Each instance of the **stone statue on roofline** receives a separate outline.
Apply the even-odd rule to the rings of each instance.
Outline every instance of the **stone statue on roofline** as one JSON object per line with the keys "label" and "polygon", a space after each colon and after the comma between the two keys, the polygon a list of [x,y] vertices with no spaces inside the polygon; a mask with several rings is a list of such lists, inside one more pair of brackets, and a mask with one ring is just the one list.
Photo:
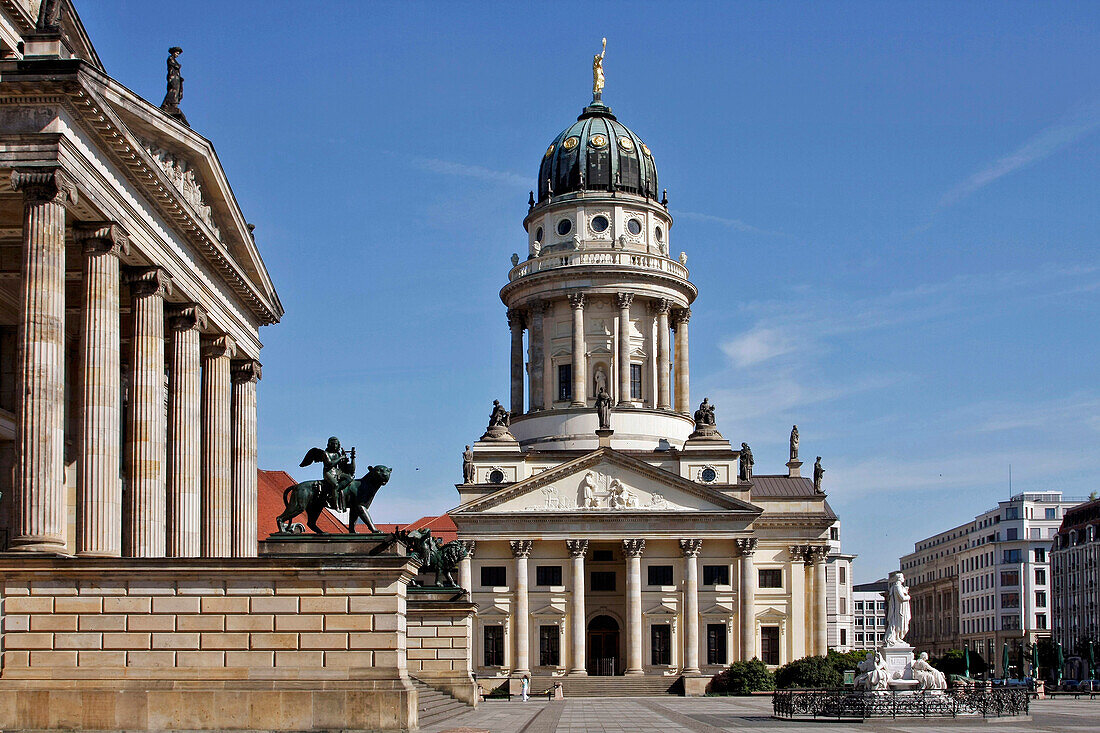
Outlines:
{"label": "stone statue on roofline", "polygon": [[471,484],[475,482],[475,470],[473,453],[469,445],[466,445],[463,454],[463,481],[467,484]]}
{"label": "stone statue on roofline", "polygon": [[716,427],[715,406],[709,402],[709,398],[704,398],[698,409],[694,412],[695,429],[688,439],[707,438],[722,438]]}
{"label": "stone statue on roofline", "polygon": [[742,482],[747,482],[752,480],[754,460],[751,450],[747,443],[742,442],[741,446],[739,468],[739,477]]}
{"label": "stone statue on roofline", "polygon": [[183,50],[181,47],[176,46],[169,48],[169,55],[167,61],[167,88],[166,95],[160,109],[184,125],[189,127],[186,117],[179,107],[183,97],[183,84],[184,80],[181,74],[181,66],[178,59]]}
{"label": "stone statue on roofline", "polygon": [[822,489],[822,482],[824,471],[821,465],[821,458],[819,455],[816,459],[814,466],[814,473],[813,482],[815,493],[824,493]]}
{"label": "stone statue on roofline", "polygon": [[493,400],[493,407],[485,434],[481,438],[482,441],[498,442],[514,442],[515,440],[510,431],[510,415],[508,411],[498,400]]}
{"label": "stone statue on roofline", "polygon": [[598,419],[598,429],[603,430],[610,430],[612,401],[610,396],[604,388],[600,387],[595,398],[595,407]]}
{"label": "stone statue on roofline", "polygon": [[797,425],[794,425],[790,435],[790,462],[794,462],[798,460],[799,440],[799,433]]}

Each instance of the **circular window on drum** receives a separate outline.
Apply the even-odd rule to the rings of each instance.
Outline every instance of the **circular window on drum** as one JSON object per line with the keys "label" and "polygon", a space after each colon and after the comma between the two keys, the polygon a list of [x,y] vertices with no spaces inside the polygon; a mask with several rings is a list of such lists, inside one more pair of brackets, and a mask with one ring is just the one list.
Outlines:
{"label": "circular window on drum", "polygon": [[709,484],[717,481],[718,475],[717,470],[712,466],[704,466],[699,470],[698,479],[700,482]]}
{"label": "circular window on drum", "polygon": [[637,219],[631,219],[627,220],[627,229],[630,234],[636,236],[640,234],[642,230],[641,222]]}
{"label": "circular window on drum", "polygon": [[498,468],[494,468],[489,472],[488,477],[489,483],[495,484],[499,484],[504,482],[504,472]]}
{"label": "circular window on drum", "polygon": [[556,229],[558,234],[562,236],[568,235],[572,228],[572,224],[571,220],[567,219],[563,219],[558,222]]}
{"label": "circular window on drum", "polygon": [[535,235],[535,242],[541,243],[544,235],[543,229],[541,226],[537,228]]}
{"label": "circular window on drum", "polygon": [[590,225],[593,231],[599,233],[605,232],[609,227],[609,221],[607,217],[602,215],[598,215],[592,218]]}

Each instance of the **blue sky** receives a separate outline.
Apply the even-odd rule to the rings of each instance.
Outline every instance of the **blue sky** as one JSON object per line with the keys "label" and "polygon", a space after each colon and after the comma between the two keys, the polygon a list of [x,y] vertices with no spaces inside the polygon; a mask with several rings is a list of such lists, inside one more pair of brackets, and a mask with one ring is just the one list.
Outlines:
{"label": "blue sky", "polygon": [[855,579],[872,580],[894,567],[915,540],[968,519],[1007,496],[1010,464],[1015,491],[1059,489],[1080,497],[1099,487],[1100,387],[1096,384],[1100,306],[1100,5],[1080,3],[413,3],[78,0],[78,7],[109,73],[156,104],[163,98],[166,48],[183,46],[184,109],[194,128],[214,142],[286,307],[284,323],[264,330],[264,379],[260,384],[261,466],[293,472],[305,450],[335,433],[365,461],[391,464],[394,478],[375,502],[376,521],[405,521],[454,506],[462,446],[481,435],[493,398],[508,398],[508,329],[499,296],[512,254],[526,246],[521,223],[542,151],[589,100],[591,56],[608,37],[605,101],[652,148],[674,217],[673,250],[685,250],[699,292],[692,321],[692,401],[711,396],[724,435],[752,445],[759,473],[782,472],[790,424],[799,423],[804,458],[822,455],[829,500],[845,522],[844,549],[857,553]]}

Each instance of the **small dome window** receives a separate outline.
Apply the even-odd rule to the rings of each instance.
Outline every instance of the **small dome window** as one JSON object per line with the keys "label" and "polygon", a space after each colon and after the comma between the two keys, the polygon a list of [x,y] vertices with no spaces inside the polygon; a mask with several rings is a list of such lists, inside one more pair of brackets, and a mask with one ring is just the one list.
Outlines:
{"label": "small dome window", "polygon": [[595,134],[590,137],[589,142],[592,147],[597,148],[601,148],[606,146],[608,141],[606,136],[602,134]]}
{"label": "small dome window", "polygon": [[647,145],[643,144],[641,144],[641,148],[644,154],[648,157],[652,157],[651,151],[650,150]]}
{"label": "small dome window", "polygon": [[563,141],[563,148],[566,150],[571,150],[575,148],[579,143],[579,137],[575,136],[570,136]]}
{"label": "small dome window", "polygon": [[544,234],[543,228],[541,226],[536,229],[535,235],[535,242],[540,243],[542,242]]}
{"label": "small dome window", "polygon": [[504,474],[502,470],[498,469],[494,469],[490,471],[488,478],[489,478],[489,483],[499,484],[504,482]]}
{"label": "small dome window", "polygon": [[568,235],[572,228],[572,224],[571,220],[567,219],[563,219],[558,222],[557,227],[557,233],[563,236]]}
{"label": "small dome window", "polygon": [[628,137],[622,136],[618,138],[618,143],[620,147],[625,151],[633,151],[634,147],[633,141]]}
{"label": "small dome window", "polygon": [[662,228],[659,226],[655,228],[655,237],[658,242],[662,242],[664,234]]}
{"label": "small dome window", "polygon": [[629,219],[627,223],[627,227],[628,231],[631,235],[637,235],[641,233],[642,227],[640,222],[636,219]]}
{"label": "small dome window", "polygon": [[609,221],[604,215],[596,215],[591,221],[591,226],[594,232],[602,233],[607,230],[609,226]]}
{"label": "small dome window", "polygon": [[551,144],[546,151],[544,155],[545,158],[549,158],[552,154],[555,148],[555,144]]}

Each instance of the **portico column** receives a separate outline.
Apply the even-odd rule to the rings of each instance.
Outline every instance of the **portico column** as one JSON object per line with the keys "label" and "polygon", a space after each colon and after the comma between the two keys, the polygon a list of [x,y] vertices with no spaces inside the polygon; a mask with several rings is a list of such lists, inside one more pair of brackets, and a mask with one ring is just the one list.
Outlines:
{"label": "portico column", "polygon": [[466,554],[459,564],[459,586],[468,593],[472,593],[472,560],[476,547],[476,542],[473,540],[463,540],[462,542],[466,550]]}
{"label": "portico column", "polygon": [[688,324],[691,313],[689,308],[677,309],[673,314],[676,332],[675,371],[676,380],[675,389],[676,411],[685,414],[690,413],[689,376],[689,333]]}
{"label": "portico column", "polygon": [[640,558],[644,551],[645,539],[627,539],[622,541],[627,567],[626,579],[627,601],[627,665],[625,671],[625,675],[640,675],[644,673],[642,665],[642,626],[643,622],[641,600],[641,569]]}
{"label": "portico column", "polygon": [[670,304],[668,300],[661,299],[656,302],[655,307],[657,318],[657,359],[658,409],[671,410],[670,372],[670,345],[669,320]]}
{"label": "portico column", "polygon": [[754,601],[756,590],[756,571],[753,560],[753,555],[757,546],[757,538],[736,538],[735,542],[741,554],[740,573],[740,607],[739,612],[741,623],[740,639],[741,655],[741,660],[749,661],[757,656],[755,640],[755,616]]}
{"label": "portico column", "polygon": [[83,243],[83,300],[81,314],[81,344],[82,414],[77,493],[77,553],[82,556],[121,556],[122,521],[121,444],[120,326],[119,305],[120,277],[119,256],[129,252],[129,240],[124,230],[115,223],[79,226],[75,232],[77,241]]}
{"label": "portico column", "polygon": [[570,675],[579,676],[586,676],[586,620],[585,597],[585,557],[589,542],[586,538],[579,540],[567,540],[566,544],[572,558],[571,591],[571,614],[570,623],[572,634]]}
{"label": "portico column", "polygon": [[545,409],[544,390],[544,358],[543,317],[546,305],[543,301],[535,301],[529,305],[528,365],[529,377],[530,409],[533,412]]}
{"label": "portico column", "polygon": [[684,556],[685,570],[684,623],[685,637],[684,672],[699,672],[699,612],[698,589],[698,566],[697,557],[701,548],[702,541],[698,539],[681,539],[679,543]]}
{"label": "portico column", "polygon": [[262,375],[260,362],[252,359],[232,362],[232,443],[231,456],[232,466],[231,489],[231,544],[233,557],[255,557],[257,553],[258,452],[257,439],[257,383]]}
{"label": "portico column", "polygon": [[619,310],[618,351],[618,380],[619,384],[618,399],[618,405],[629,405],[631,396],[630,391],[630,308],[634,295],[630,293],[620,293],[617,297],[617,303]]}
{"label": "portico column", "polygon": [[523,353],[523,337],[524,325],[523,312],[518,309],[509,309],[507,315],[511,336],[511,360],[510,369],[511,393],[510,408],[512,416],[522,415],[524,411],[524,397],[523,372],[524,368]]}
{"label": "portico column", "polygon": [[529,655],[529,613],[528,590],[528,558],[533,544],[531,540],[514,540],[510,542],[515,564],[515,603],[513,629],[514,633],[514,655],[513,674],[521,676],[530,672]]}
{"label": "portico column", "polygon": [[167,445],[165,365],[164,298],[172,289],[171,279],[162,267],[133,269],[128,273],[133,321],[130,355],[129,405],[127,425],[128,447],[127,470],[128,490],[124,496],[123,514],[124,532],[124,553],[131,557],[164,557],[166,547],[166,477]]}
{"label": "portico column", "polygon": [[828,651],[826,589],[826,560],[828,553],[828,547],[819,546],[811,548],[811,560],[813,567],[814,579],[813,594],[815,654],[820,655],[826,655]]}
{"label": "portico column", "polygon": [[54,552],[65,552],[67,513],[64,470],[65,298],[65,204],[76,199],[76,189],[60,169],[15,169],[11,176],[11,188],[22,193],[24,210],[21,267],[21,294],[16,363],[16,462],[13,480],[13,534],[10,544],[12,550]]}
{"label": "portico column", "polygon": [[204,310],[196,304],[184,304],[170,309],[168,319],[170,334],[169,360],[167,509],[167,533],[166,552],[169,557],[196,557],[200,555],[201,435],[201,400],[200,332],[208,326]]}
{"label": "portico column", "polygon": [[227,557],[231,555],[232,538],[231,523],[232,518],[231,497],[231,429],[230,412],[231,404],[230,361],[235,352],[235,344],[229,336],[221,335],[202,347],[202,428],[201,551],[203,557]]}
{"label": "portico column", "polygon": [[572,406],[582,407],[587,405],[585,367],[585,353],[586,349],[584,325],[584,308],[585,296],[582,292],[568,296],[572,310],[572,360],[571,364],[572,380]]}

